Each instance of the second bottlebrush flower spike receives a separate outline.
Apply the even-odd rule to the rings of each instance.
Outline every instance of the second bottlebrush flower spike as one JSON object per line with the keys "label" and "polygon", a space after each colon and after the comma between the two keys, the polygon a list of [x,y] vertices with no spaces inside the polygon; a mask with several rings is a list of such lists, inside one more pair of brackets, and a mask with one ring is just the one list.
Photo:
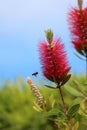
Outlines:
{"label": "second bottlebrush flower spike", "polygon": [[72,9],[69,14],[68,20],[69,22],[70,28],[72,39],[72,43],[77,51],[78,52],[82,55],[86,57],[87,57],[87,6],[86,8],[82,8],[82,2],[83,2],[82,0],[78,0],[78,7],[80,8],[72,8]]}
{"label": "second bottlebrush flower spike", "polygon": [[40,61],[41,61],[42,69],[44,76],[48,79],[58,84],[58,86],[62,86],[66,82],[69,80],[70,76],[69,72],[70,70],[70,69],[67,58],[66,53],[64,50],[64,44],[62,44],[60,39],[58,38],[59,39],[54,39],[53,37],[53,33],[50,29],[46,31],[45,30],[47,41],[41,42],[39,45]]}

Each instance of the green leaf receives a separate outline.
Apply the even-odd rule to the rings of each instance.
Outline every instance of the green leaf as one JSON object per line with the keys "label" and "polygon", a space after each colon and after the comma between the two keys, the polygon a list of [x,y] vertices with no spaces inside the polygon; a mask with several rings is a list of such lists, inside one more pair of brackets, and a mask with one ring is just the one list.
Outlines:
{"label": "green leaf", "polygon": [[74,117],[78,111],[80,106],[80,104],[76,104],[72,106],[68,111],[68,116],[70,117]]}
{"label": "green leaf", "polygon": [[52,103],[52,109],[53,109],[56,103],[56,102],[55,98]]}
{"label": "green leaf", "polygon": [[56,101],[53,94],[51,94],[50,98],[49,96],[49,101],[48,101],[51,108],[53,109],[56,104]]}
{"label": "green leaf", "polygon": [[56,121],[61,122],[61,123],[66,121],[66,118],[64,114],[60,112],[59,112],[57,116]]}
{"label": "green leaf", "polygon": [[83,98],[82,98],[79,97],[75,98],[71,104],[73,104],[70,106],[73,106],[77,104],[80,104],[81,103]]}
{"label": "green leaf", "polygon": [[85,60],[83,58],[78,55],[78,54],[75,53],[73,54],[81,60]]}
{"label": "green leaf", "polygon": [[46,85],[45,86],[52,89],[57,89],[57,88],[52,86]]}
{"label": "green leaf", "polygon": [[61,121],[65,120],[65,116],[63,112],[59,111],[56,107],[55,109],[53,109],[45,114],[45,117],[49,120],[54,121],[54,120],[58,121],[62,122]]}
{"label": "green leaf", "polygon": [[42,112],[43,110],[38,104],[34,102],[34,104],[33,108],[38,112]]}
{"label": "green leaf", "polygon": [[52,110],[46,113],[45,116],[47,119],[53,120],[57,118],[58,113],[58,109],[52,109]]}
{"label": "green leaf", "polygon": [[74,89],[76,88],[70,87],[65,87],[65,88],[68,92],[74,96],[79,97],[84,97],[83,93],[79,92],[79,90]]}
{"label": "green leaf", "polygon": [[78,130],[79,124],[78,120],[74,125],[73,128],[73,130]]}
{"label": "green leaf", "polygon": [[79,92],[83,93],[84,96],[85,94],[86,89],[85,84],[83,85],[78,82],[75,80],[73,80],[74,88],[78,90]]}

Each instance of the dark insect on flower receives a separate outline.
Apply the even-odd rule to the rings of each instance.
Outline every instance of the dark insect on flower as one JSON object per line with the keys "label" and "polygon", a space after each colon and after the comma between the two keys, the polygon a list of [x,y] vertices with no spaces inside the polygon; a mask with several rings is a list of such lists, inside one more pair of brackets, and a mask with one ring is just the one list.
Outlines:
{"label": "dark insect on flower", "polygon": [[32,76],[37,76],[38,74],[38,72],[34,72],[33,74],[32,72]]}

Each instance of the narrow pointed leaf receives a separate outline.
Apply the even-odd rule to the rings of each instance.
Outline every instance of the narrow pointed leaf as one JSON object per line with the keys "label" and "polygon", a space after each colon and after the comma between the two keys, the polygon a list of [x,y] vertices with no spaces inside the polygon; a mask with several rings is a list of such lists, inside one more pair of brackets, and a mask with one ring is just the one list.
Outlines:
{"label": "narrow pointed leaf", "polygon": [[74,117],[78,111],[80,106],[80,104],[76,104],[72,106],[68,111],[68,116],[70,117]]}
{"label": "narrow pointed leaf", "polygon": [[38,104],[34,102],[34,106],[33,107],[36,111],[40,112],[44,111],[43,110]]}
{"label": "narrow pointed leaf", "polygon": [[79,97],[84,97],[83,93],[79,92],[79,91],[72,87],[67,87],[69,86],[65,87],[65,88],[68,92],[74,96]]}
{"label": "narrow pointed leaf", "polygon": [[50,85],[44,85],[47,87],[52,89],[56,89],[56,87],[48,86]]}
{"label": "narrow pointed leaf", "polygon": [[72,74],[68,74],[64,80],[62,81],[61,86],[63,85],[70,79],[71,75]]}
{"label": "narrow pointed leaf", "polygon": [[74,53],[75,56],[81,60],[85,60],[83,58],[78,55],[79,54]]}

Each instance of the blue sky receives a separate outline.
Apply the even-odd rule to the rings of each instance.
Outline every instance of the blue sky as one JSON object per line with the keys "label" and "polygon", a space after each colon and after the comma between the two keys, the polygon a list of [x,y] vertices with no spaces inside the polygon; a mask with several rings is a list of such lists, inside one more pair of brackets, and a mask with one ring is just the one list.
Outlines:
{"label": "blue sky", "polygon": [[[43,40],[45,39],[44,30],[51,28],[53,30],[55,38],[56,37],[61,37],[62,40],[65,45],[65,46],[69,60],[70,66],[72,66],[71,72],[74,73],[80,73],[84,72],[85,68],[85,62],[80,60],[76,57],[74,55],[74,49],[72,49],[72,45],[69,43],[71,42],[69,28],[68,30],[67,14],[72,6],[77,7],[77,0],[71,0],[73,1],[67,0],[60,0],[62,1],[56,0],[4,0],[0,1],[0,78],[11,79],[13,79],[20,75],[24,78],[31,75],[34,71],[39,71],[37,72],[41,73],[41,67],[39,62],[38,47],[38,43]],[[84,5],[87,4],[86,0],[84,0]]]}

